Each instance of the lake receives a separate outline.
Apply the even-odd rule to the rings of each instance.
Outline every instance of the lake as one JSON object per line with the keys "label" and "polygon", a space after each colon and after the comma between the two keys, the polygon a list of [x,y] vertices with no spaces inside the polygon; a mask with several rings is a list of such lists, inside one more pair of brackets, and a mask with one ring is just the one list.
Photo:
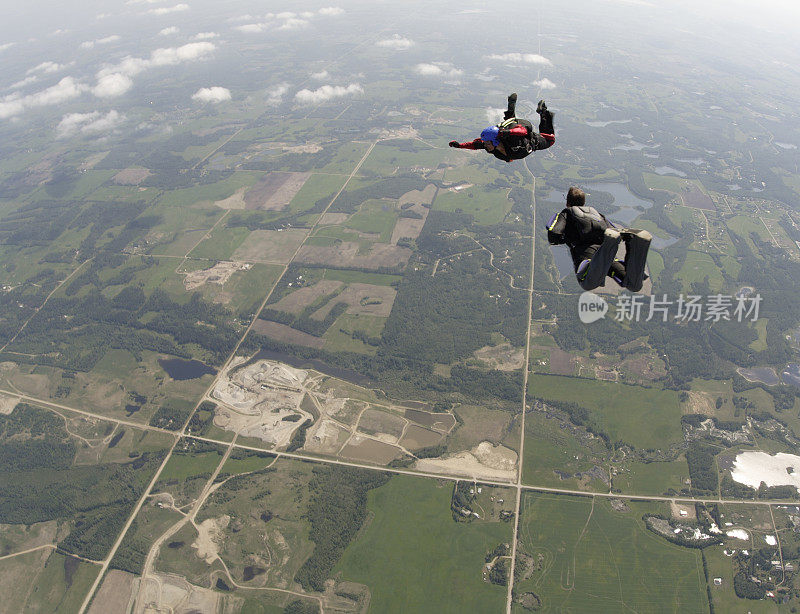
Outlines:
{"label": "lake", "polygon": [[796,363],[791,363],[787,365],[782,374],[783,382],[794,385],[796,387],[800,388],[800,364]]}
{"label": "lake", "polygon": [[749,381],[754,382],[759,382],[770,386],[779,384],[780,380],[772,367],[758,367],[754,368],[738,368],[736,372]]}
{"label": "lake", "polygon": [[[623,226],[628,226],[645,210],[652,207],[652,202],[640,198],[631,193],[627,186],[621,183],[592,183],[583,185],[589,193],[592,189],[610,193],[614,200],[612,206],[618,209],[609,214],[601,210],[613,223]],[[575,271],[570,256],[562,254],[565,250],[554,249],[553,253],[557,266],[562,278],[568,274]],[[662,249],[671,245],[678,241],[677,237],[669,235],[665,238],[654,236],[652,243],[653,248]],[[544,200],[560,203],[565,202],[565,193],[559,190],[552,190]],[[588,204],[592,201],[590,195],[586,203]]]}
{"label": "lake", "polygon": [[218,372],[213,368],[198,360],[188,360],[176,358],[159,359],[158,363],[167,373],[173,380],[186,380],[199,378],[207,374],[215,375]]}
{"label": "lake", "polygon": [[550,245],[551,252],[553,256],[561,280],[574,273],[574,265],[568,248],[563,245]]}
{"label": "lake", "polygon": [[592,183],[585,186],[590,190],[597,190],[609,193],[613,196],[614,200],[613,205],[619,209],[607,216],[615,222],[619,221],[622,225],[627,226],[643,212],[642,211],[652,207],[653,203],[650,201],[642,199],[632,194],[625,184],[619,183]]}

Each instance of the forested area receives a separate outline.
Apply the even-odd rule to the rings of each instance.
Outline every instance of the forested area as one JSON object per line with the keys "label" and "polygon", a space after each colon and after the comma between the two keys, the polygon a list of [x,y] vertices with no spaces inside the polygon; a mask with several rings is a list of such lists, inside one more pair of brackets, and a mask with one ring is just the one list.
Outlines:
{"label": "forested area", "polygon": [[387,474],[354,468],[325,465],[314,467],[309,487],[310,498],[307,517],[311,525],[309,537],[314,544],[314,551],[297,572],[295,579],[306,590],[323,591],[331,570],[361,527],[367,515],[367,495],[370,490],[384,485],[390,478]]}
{"label": "forested area", "polygon": [[21,404],[8,416],[0,416],[0,462],[6,471],[0,472],[0,523],[27,525],[60,518],[71,523],[71,530],[59,545],[60,549],[94,559],[102,559],[119,533],[134,504],[138,500],[151,476],[163,458],[164,452],[142,454],[125,463],[103,463],[92,465],[72,466],[76,448],[74,442],[64,429],[63,419],[49,412]]}
{"label": "forested area", "polygon": [[[90,370],[109,348],[129,350],[138,360],[146,350],[187,358],[192,354],[185,346],[194,343],[205,351],[212,362],[222,362],[236,343],[239,333],[231,327],[229,313],[222,307],[203,300],[198,292],[184,302],[175,301],[167,292],[157,288],[147,297],[139,286],[128,286],[111,300],[100,290],[111,286],[109,282],[101,283],[97,277],[99,270],[106,272],[118,262],[112,261],[102,260],[74,279],[66,289],[65,296],[53,297],[31,320],[14,345],[14,351],[36,355],[36,364],[50,364],[78,371]],[[138,269],[135,265],[120,269],[111,280],[120,285],[128,282]],[[16,361],[25,361],[25,357],[14,355]]]}
{"label": "forested area", "polygon": [[521,346],[526,328],[527,298],[524,292],[509,289],[508,280],[487,266],[489,257],[485,252],[477,252],[448,262],[447,270],[439,270],[434,278],[425,270],[416,271],[409,269],[403,278],[392,311],[383,331],[380,352],[384,355],[418,359],[423,361],[449,364],[466,358],[476,350],[491,343],[492,332],[499,332],[514,345]]}

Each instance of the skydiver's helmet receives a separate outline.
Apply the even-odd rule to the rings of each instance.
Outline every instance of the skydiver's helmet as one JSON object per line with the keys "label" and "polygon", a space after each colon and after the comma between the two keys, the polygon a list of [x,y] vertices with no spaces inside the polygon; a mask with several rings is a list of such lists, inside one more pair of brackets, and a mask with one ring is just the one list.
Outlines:
{"label": "skydiver's helmet", "polygon": [[498,137],[499,133],[499,128],[496,126],[490,126],[483,130],[480,136],[481,140],[485,142],[490,142],[496,147],[500,145],[500,142]]}

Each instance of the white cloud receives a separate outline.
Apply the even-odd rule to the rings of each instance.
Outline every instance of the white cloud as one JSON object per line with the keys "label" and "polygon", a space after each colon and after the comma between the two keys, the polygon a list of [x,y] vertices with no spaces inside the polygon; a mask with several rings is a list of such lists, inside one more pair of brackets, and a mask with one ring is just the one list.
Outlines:
{"label": "white cloud", "polygon": [[105,67],[97,73],[98,78],[113,73],[120,73],[129,76],[134,76],[149,68],[161,66],[174,65],[185,62],[201,59],[215,50],[216,46],[212,43],[206,41],[189,43],[180,47],[160,48],[153,51],[148,59],[129,56],[123,59],[119,64]]}
{"label": "white cloud", "polygon": [[173,35],[171,34],[176,34],[179,30],[178,28],[174,26],[170,26],[160,30],[159,35],[164,36]]}
{"label": "white cloud", "polygon": [[330,76],[327,70],[324,70],[319,72],[310,74],[311,78],[318,80],[325,80],[330,78]]}
{"label": "white cloud", "polygon": [[0,44],[0,52],[4,51],[14,46],[17,43],[11,42],[10,43],[6,43]]}
{"label": "white cloud", "polygon": [[92,93],[97,97],[104,98],[116,97],[125,93],[132,87],[133,83],[130,77],[120,73],[106,74],[99,78],[96,86],[92,89]]}
{"label": "white cloud", "polygon": [[486,56],[487,59],[507,62],[512,63],[522,63],[552,66],[552,63],[546,58],[538,54],[507,53],[505,54],[494,54]]}
{"label": "white cloud", "polygon": [[63,64],[59,64],[55,62],[49,61],[45,61],[27,71],[25,75],[30,75],[34,73],[40,73],[49,74],[57,72],[62,69],[67,67],[69,65]]}
{"label": "white cloud", "polygon": [[85,41],[80,44],[80,48],[85,49],[90,49],[97,45],[101,45],[110,43],[115,42],[122,38],[118,35],[109,36],[91,41]]}
{"label": "white cloud", "polygon": [[302,104],[318,104],[332,99],[359,94],[362,94],[364,91],[361,85],[357,83],[352,83],[345,87],[339,86],[325,85],[313,91],[306,89],[301,90],[295,94],[295,99]]}
{"label": "white cloud", "polygon": [[461,11],[460,10],[459,14],[479,14],[488,13],[489,11],[485,9],[466,9]]}
{"label": "white cloud", "polygon": [[61,138],[72,136],[78,133],[85,134],[96,134],[110,131],[117,127],[124,120],[124,116],[115,110],[111,110],[104,115],[97,111],[88,113],[75,113],[63,115],[62,119],[57,127],[58,137]]}
{"label": "white cloud", "polygon": [[148,69],[156,67],[177,65],[178,64],[202,59],[217,48],[213,43],[204,41],[189,43],[180,47],[155,49],[148,58],[125,57],[119,64],[106,66],[96,73],[98,82],[93,91],[97,97],[111,97],[123,94],[132,86],[131,78]]}
{"label": "white cloud", "polygon": [[151,9],[147,11],[148,14],[159,15],[163,15],[177,12],[181,12],[189,10],[189,5],[185,3],[181,3],[170,7],[162,7]]}
{"label": "white cloud", "polygon": [[415,44],[413,40],[408,39],[396,34],[392,38],[380,40],[376,44],[377,46],[395,50],[407,50]]}
{"label": "white cloud", "polygon": [[444,62],[436,62],[432,63],[421,63],[416,65],[415,69],[418,74],[425,76],[432,76],[455,77],[462,75],[464,71],[460,69],[455,68],[452,64]]}
{"label": "white cloud", "polygon": [[296,13],[285,11],[287,12],[282,12],[275,15],[275,18],[284,20],[287,19],[291,19],[297,17]]}
{"label": "white cloud", "polygon": [[252,33],[258,33],[262,32],[270,26],[266,23],[252,23],[250,24],[245,24],[240,26],[236,26],[235,29],[243,33],[251,34]]}
{"label": "white cloud", "polygon": [[541,78],[543,79],[533,81],[532,84],[533,85],[540,88],[544,90],[549,89],[553,89],[557,86],[550,80],[546,78]]}
{"label": "white cloud", "polygon": [[486,109],[486,120],[492,124],[500,123],[498,122],[503,120],[502,119],[504,115],[505,109],[499,108],[494,108],[490,107]]}
{"label": "white cloud", "polygon": [[38,77],[34,75],[25,78],[11,85],[9,89],[17,89],[21,88],[38,81]]}
{"label": "white cloud", "polygon": [[271,105],[276,105],[280,103],[285,95],[289,89],[289,85],[285,83],[281,83],[267,90],[267,94],[268,98],[267,102]]}
{"label": "white cloud", "polygon": [[303,28],[309,25],[308,21],[304,19],[294,18],[289,18],[280,26],[277,28],[280,30],[292,30],[296,29]]}
{"label": "white cloud", "polygon": [[318,13],[325,16],[337,16],[342,14],[346,11],[339,7],[324,7],[319,10]]}
{"label": "white cloud", "polygon": [[226,88],[216,86],[199,89],[192,97],[192,99],[200,102],[217,104],[231,99],[231,92]]}
{"label": "white cloud", "polygon": [[17,94],[13,94],[0,100],[0,119],[11,117],[19,114],[30,108],[52,105],[61,103],[78,96],[88,88],[71,77],[65,77],[56,84],[39,92],[21,97]]}
{"label": "white cloud", "polygon": [[215,32],[202,32],[197,34],[192,38],[195,40],[207,40],[216,38],[220,35]]}

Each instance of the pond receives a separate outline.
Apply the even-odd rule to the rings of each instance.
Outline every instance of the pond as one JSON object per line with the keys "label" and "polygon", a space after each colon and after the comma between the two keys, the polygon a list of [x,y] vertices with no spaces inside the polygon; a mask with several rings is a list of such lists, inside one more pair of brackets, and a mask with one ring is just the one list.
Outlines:
{"label": "pond", "polygon": [[684,172],[667,165],[655,167],[655,172],[660,175],[675,175],[681,177],[685,177],[688,175]]}
{"label": "pond", "polygon": [[754,368],[740,368],[736,370],[740,375],[749,381],[754,382],[759,382],[770,386],[780,384],[780,379],[772,367],[756,367]]}
{"label": "pond", "polygon": [[215,375],[218,372],[213,368],[198,360],[188,360],[176,358],[159,359],[158,363],[167,373],[173,380],[186,380],[199,378],[207,374]]}

